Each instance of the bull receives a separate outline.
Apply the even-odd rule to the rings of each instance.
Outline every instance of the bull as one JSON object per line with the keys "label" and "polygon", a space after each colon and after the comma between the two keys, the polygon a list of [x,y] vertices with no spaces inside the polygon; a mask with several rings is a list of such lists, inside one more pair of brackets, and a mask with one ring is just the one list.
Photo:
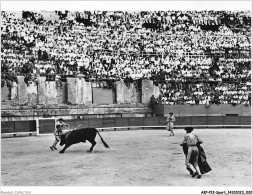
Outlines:
{"label": "bull", "polygon": [[100,136],[102,142],[105,147],[105,148],[109,148],[109,147],[105,141],[103,139],[96,128],[82,128],[76,130],[70,131],[61,135],[60,138],[60,146],[61,146],[65,145],[63,149],[59,152],[62,153],[64,153],[67,148],[74,144],[76,144],[82,142],[86,143],[86,140],[90,142],[92,145],[88,151],[88,152],[92,152],[95,145],[96,145],[95,138],[97,134]]}

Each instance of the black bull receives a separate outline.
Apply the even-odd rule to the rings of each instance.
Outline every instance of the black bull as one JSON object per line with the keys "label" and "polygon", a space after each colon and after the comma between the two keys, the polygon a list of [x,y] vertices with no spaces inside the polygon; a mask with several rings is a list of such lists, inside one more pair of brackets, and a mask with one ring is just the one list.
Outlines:
{"label": "black bull", "polygon": [[73,130],[61,135],[60,138],[60,146],[62,146],[65,144],[64,148],[60,151],[60,153],[64,153],[66,149],[72,145],[77,143],[89,141],[92,145],[90,149],[89,148],[89,152],[92,152],[95,145],[96,145],[95,138],[97,134],[100,136],[102,142],[105,147],[105,148],[109,148],[109,147],[105,141],[103,139],[99,133],[97,129],[93,128],[80,128],[82,129]]}

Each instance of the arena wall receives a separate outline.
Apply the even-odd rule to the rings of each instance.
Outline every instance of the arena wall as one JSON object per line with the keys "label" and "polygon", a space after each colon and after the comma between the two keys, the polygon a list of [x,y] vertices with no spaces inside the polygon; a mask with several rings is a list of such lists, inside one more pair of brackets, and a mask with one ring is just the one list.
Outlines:
{"label": "arena wall", "polygon": [[10,92],[10,88],[5,85],[6,86],[1,87],[1,101],[3,102],[7,102],[9,99]]}
{"label": "arena wall", "polygon": [[130,83],[129,87],[127,87],[123,81],[117,81],[116,84],[116,101],[118,104],[125,103],[136,103],[140,102],[140,90],[139,90],[135,87],[133,83]]}
{"label": "arena wall", "polygon": [[155,98],[158,98],[160,94],[160,84],[159,86],[155,86],[153,83],[153,81],[145,79],[145,80],[142,81],[142,103],[148,103],[150,102],[150,98],[153,94]]}
{"label": "arena wall", "polygon": [[92,95],[93,101],[92,99],[93,104],[98,104],[96,105],[105,104],[111,104],[115,103],[113,91],[112,89],[95,88],[92,88]]}
{"label": "arena wall", "polygon": [[54,104],[62,104],[67,103],[67,86],[66,82],[62,82],[62,85],[60,86],[56,85],[56,82],[54,81],[46,81],[46,78],[44,77],[39,77],[38,80],[38,101],[31,105],[37,105],[37,104],[41,105]]}
{"label": "arena wall", "polygon": [[237,104],[239,105],[223,104],[218,104],[220,105],[213,104],[208,106],[204,105],[192,105],[188,104],[184,105],[166,105],[162,104],[164,105],[156,105],[154,109],[154,113],[158,116],[168,116],[170,112],[173,112],[175,116],[225,116],[229,115],[240,116],[251,116],[251,106],[249,105]]}
{"label": "arena wall", "polygon": [[39,96],[38,100],[39,100],[38,104],[45,105],[47,101],[46,100],[46,93],[47,95],[46,91],[46,87],[45,83],[46,77],[39,77],[38,80],[38,87],[39,85],[38,90],[38,96]]}
{"label": "arena wall", "polygon": [[[55,81],[46,81],[46,77],[40,77],[37,83],[32,83],[28,86],[24,81],[24,77],[20,76],[18,78],[19,84],[13,83],[13,87],[9,88],[6,85],[1,88],[2,93],[1,118],[2,133],[28,132],[32,132],[36,131],[36,125],[35,121],[40,118],[49,119],[64,117],[73,127],[80,123],[85,127],[87,126],[101,128],[117,126],[157,126],[166,125],[166,118],[169,112],[173,112],[177,119],[175,125],[238,125],[251,125],[251,105],[230,105],[226,104],[214,105],[156,105],[152,111],[149,105],[150,98],[153,94],[157,98],[160,93],[160,86],[154,86],[153,81],[143,80],[139,87],[137,83],[132,83],[128,86],[122,81],[117,81],[114,89],[104,88],[100,88],[93,83],[84,81],[84,78],[67,78],[67,82],[56,83]],[[44,133],[51,132],[51,128],[46,127]],[[93,89],[97,90],[94,94]],[[105,90],[107,95],[104,95]]]}
{"label": "arena wall", "polygon": [[67,78],[67,99],[68,103],[73,104],[88,105],[92,103],[92,92],[91,83],[86,82],[84,79],[85,78]]}
{"label": "arena wall", "polygon": [[[136,126],[142,127],[145,126],[154,126],[158,127],[160,126],[164,128],[167,124],[166,117],[123,117],[125,118],[119,117],[115,117],[111,118],[103,118],[69,119],[64,120],[69,124],[72,129],[80,125],[84,128],[85,127],[103,128],[112,127],[124,127],[127,129],[134,126],[136,130]],[[251,116],[182,116],[180,117],[176,117],[175,127],[180,126],[181,129],[185,126],[194,126],[199,125],[203,128],[204,127],[208,127],[214,125],[222,127],[228,126],[230,127],[235,126],[239,127],[244,125],[251,126]],[[1,127],[2,125],[1,132],[2,134],[7,133],[30,132],[37,132],[36,124],[35,120],[30,120],[28,121],[1,121]],[[53,126],[55,125],[54,120],[46,119],[41,121],[38,130],[39,134],[43,134],[52,133],[55,127]]]}
{"label": "arena wall", "polygon": [[24,106],[20,106],[2,105],[1,110],[2,121],[12,121],[31,120],[35,120],[38,118],[55,117],[55,118],[59,117],[63,117],[66,119],[71,119],[84,118],[82,119],[91,118],[100,118],[123,117],[151,117],[151,110],[147,105],[138,103],[136,104],[122,104],[100,105],[68,105],[64,104],[52,105],[40,105],[34,106],[30,105]]}
{"label": "arena wall", "polygon": [[36,104],[37,86],[33,83],[30,85],[28,87],[24,80],[24,76],[19,76],[18,79],[18,83],[17,88],[18,94],[17,98],[18,102],[19,105],[30,104]]}
{"label": "arena wall", "polygon": [[[2,93],[1,97],[3,102],[11,104],[23,106],[26,105],[52,105],[59,104],[80,105],[103,104],[108,104],[112,103],[117,104],[126,104],[141,103],[148,104],[152,95],[155,95],[156,99],[160,93],[160,88],[154,85],[153,81],[147,80],[143,80],[140,86],[136,86],[136,83],[130,83],[129,87],[125,84],[123,80],[117,81],[115,83],[115,89],[110,89],[102,87],[99,88],[96,84],[96,82],[86,82],[84,78],[79,78],[67,77],[67,82],[51,81],[47,81],[45,77],[39,77],[37,83],[33,82],[28,85],[24,80],[24,76],[18,76],[18,83],[13,82],[13,86],[8,88],[5,84],[1,89]],[[104,91],[107,95],[107,100],[102,101],[103,93]],[[93,88],[96,90],[94,94]],[[108,96],[109,92],[111,94]]]}

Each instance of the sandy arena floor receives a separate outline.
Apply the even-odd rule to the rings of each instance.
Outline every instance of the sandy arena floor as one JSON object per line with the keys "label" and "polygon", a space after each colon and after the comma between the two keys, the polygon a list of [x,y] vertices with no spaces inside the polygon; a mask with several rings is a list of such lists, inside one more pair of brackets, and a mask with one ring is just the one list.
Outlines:
{"label": "sandy arena floor", "polygon": [[93,153],[86,153],[90,146],[89,142],[76,144],[67,149],[64,154],[59,154],[60,147],[58,144],[58,151],[52,151],[48,148],[54,140],[53,135],[34,136],[30,137],[2,138],[1,143],[1,166],[2,184],[6,186],[251,186],[251,129],[197,129],[193,131],[200,136],[204,143],[202,145],[206,153],[208,162],[213,170],[207,174],[203,175],[201,179],[192,179],[186,170],[184,165],[185,157],[179,144],[185,132],[183,129],[175,129],[175,137],[169,137],[167,130],[145,130],[115,131],[101,132],[101,135],[110,147],[110,149],[106,149],[101,142],[99,136],[96,137],[97,144],[94,149]]}

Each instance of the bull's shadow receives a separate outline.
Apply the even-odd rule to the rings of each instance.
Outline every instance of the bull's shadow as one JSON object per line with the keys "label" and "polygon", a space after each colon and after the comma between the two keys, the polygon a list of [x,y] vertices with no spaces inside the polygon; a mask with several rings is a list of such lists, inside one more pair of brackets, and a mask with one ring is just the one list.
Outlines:
{"label": "bull's shadow", "polygon": [[[82,150],[81,148],[75,149],[76,148],[68,149],[70,150],[64,152],[64,154],[71,154],[69,153],[74,154],[87,154],[100,153],[104,153],[107,151],[98,150],[94,150],[91,152],[89,152],[89,148],[84,147]],[[58,148],[60,149],[59,151],[63,148]]]}

